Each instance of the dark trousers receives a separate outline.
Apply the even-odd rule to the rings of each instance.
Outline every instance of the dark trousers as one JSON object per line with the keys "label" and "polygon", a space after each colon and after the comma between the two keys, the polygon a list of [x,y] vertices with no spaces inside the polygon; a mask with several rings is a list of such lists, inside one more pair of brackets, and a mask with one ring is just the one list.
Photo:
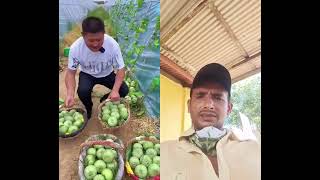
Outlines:
{"label": "dark trousers", "polygon": [[[88,74],[81,71],[79,75],[79,81],[78,88],[77,92],[80,99],[86,108],[87,112],[91,114],[92,107],[93,105],[91,97],[91,95],[94,85],[99,84],[104,86],[110,89],[112,89],[115,82],[115,80],[116,74],[113,72],[109,75],[105,77],[99,78],[94,77]],[[128,93],[129,89],[125,82],[122,82],[122,83],[119,90],[120,97],[125,97]]]}

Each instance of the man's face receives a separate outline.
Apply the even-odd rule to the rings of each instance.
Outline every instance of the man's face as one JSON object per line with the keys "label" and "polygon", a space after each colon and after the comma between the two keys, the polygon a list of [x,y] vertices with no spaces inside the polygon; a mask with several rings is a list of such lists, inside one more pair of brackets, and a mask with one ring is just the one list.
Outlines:
{"label": "man's face", "polygon": [[85,42],[87,46],[91,51],[95,52],[100,51],[98,50],[102,47],[104,40],[104,34],[103,32],[99,32],[97,33],[83,33],[83,37]]}
{"label": "man's face", "polygon": [[232,109],[232,104],[228,100],[228,93],[222,86],[218,84],[214,84],[210,83],[210,84],[195,88],[192,91],[191,99],[188,100],[188,110],[191,115],[192,122],[196,130],[199,130],[205,127],[212,126],[221,129],[224,123],[224,119],[229,115]]}

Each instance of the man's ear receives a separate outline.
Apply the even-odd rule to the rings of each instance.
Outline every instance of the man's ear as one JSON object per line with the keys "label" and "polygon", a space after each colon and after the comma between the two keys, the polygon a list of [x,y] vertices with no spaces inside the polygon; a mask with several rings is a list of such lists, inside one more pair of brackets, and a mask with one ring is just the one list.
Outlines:
{"label": "man's ear", "polygon": [[191,104],[191,99],[188,99],[187,103],[188,105],[188,113],[190,113],[190,112],[191,106],[190,108]]}

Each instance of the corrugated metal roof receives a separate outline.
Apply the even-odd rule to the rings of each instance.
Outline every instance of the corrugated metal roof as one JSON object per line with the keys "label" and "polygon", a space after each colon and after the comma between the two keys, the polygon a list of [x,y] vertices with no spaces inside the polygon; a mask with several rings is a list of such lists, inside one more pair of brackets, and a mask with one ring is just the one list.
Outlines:
{"label": "corrugated metal roof", "polygon": [[260,40],[261,36],[261,0],[185,0],[177,1],[161,0],[160,9],[161,17],[160,21],[161,35],[161,49],[160,53],[164,55],[194,76],[197,71],[204,65],[211,62],[217,62],[223,64],[229,69],[234,82],[240,80],[249,75],[260,71],[261,57],[260,58],[261,46]]}

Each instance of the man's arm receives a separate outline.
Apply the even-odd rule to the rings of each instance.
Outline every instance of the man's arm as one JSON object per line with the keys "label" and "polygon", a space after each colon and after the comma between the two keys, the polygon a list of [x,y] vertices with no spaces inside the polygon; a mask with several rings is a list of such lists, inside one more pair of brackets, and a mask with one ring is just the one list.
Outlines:
{"label": "man's arm", "polygon": [[65,80],[65,82],[67,90],[67,97],[65,103],[66,107],[70,107],[74,105],[74,96],[76,81],[75,83],[75,78],[76,70],[74,70],[68,69],[66,73]]}
{"label": "man's arm", "polygon": [[120,99],[119,90],[122,83],[124,79],[125,75],[125,68],[121,68],[123,69],[119,69],[117,72],[114,85],[108,98],[114,101],[116,101]]}

